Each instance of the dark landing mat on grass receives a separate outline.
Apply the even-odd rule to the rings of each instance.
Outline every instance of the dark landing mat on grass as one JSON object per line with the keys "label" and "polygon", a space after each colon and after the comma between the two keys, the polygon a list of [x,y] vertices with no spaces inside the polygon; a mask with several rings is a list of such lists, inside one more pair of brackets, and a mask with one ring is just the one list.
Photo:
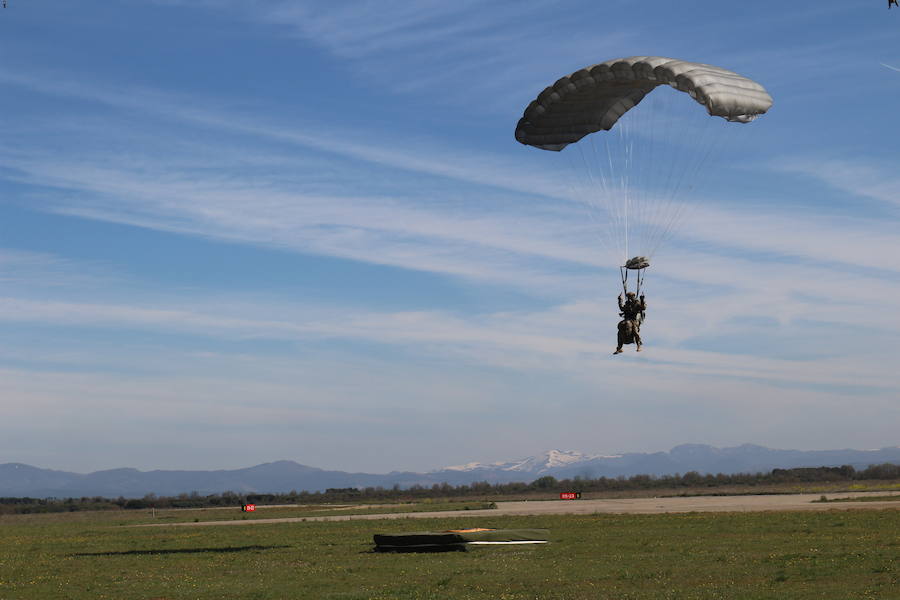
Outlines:
{"label": "dark landing mat on grass", "polygon": [[433,551],[466,551],[470,545],[546,543],[550,532],[544,529],[480,529],[454,530],[439,532],[414,532],[394,534],[374,534],[374,541],[376,545],[375,550],[379,552],[393,551],[398,552]]}

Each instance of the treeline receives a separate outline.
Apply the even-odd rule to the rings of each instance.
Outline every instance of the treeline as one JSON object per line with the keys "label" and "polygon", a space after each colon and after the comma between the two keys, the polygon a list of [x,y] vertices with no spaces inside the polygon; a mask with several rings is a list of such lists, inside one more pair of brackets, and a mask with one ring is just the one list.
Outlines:
{"label": "treeline", "polygon": [[759,487],[778,484],[900,479],[900,465],[885,463],[858,470],[851,466],[781,469],[775,469],[768,473],[702,474],[695,471],[667,476],[637,475],[631,477],[558,479],[547,475],[528,483],[497,483],[479,482],[467,485],[453,486],[446,483],[429,486],[347,488],[330,488],[323,492],[296,492],[269,494],[239,494],[232,492],[202,496],[196,492],[168,497],[151,494],[139,499],[91,497],[58,499],[54,498],[0,498],[0,514],[56,512],[91,510],[116,510],[188,508],[238,507],[244,504],[317,504],[358,502],[411,501],[442,498],[477,498],[492,499],[541,493],[548,495],[560,492],[608,492],[671,489],[713,488],[731,486]]}
{"label": "treeline", "polygon": [[239,506],[245,503],[246,496],[241,496],[232,492],[202,496],[196,492],[168,497],[149,494],[140,499],[119,497],[115,499],[111,499],[99,496],[61,499],[57,498],[0,497],[0,514],[19,514],[69,512],[100,510],[127,510],[157,508],[205,508]]}

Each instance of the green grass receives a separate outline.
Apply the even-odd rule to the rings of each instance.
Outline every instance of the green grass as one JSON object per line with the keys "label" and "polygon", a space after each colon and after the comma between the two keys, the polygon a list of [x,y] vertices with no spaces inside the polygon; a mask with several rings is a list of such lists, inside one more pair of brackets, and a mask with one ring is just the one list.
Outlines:
{"label": "green grass", "polygon": [[[696,513],[677,515],[617,515],[467,518],[331,522],[302,522],[232,527],[227,526],[146,528],[122,526],[144,520],[119,512],[0,516],[0,600],[52,599],[289,599],[293,598],[359,600],[394,599],[567,599],[739,599],[900,599],[900,510],[790,513]],[[379,555],[372,552],[372,533],[458,528],[467,526],[548,528],[553,542],[536,546],[484,547],[465,553]]]}

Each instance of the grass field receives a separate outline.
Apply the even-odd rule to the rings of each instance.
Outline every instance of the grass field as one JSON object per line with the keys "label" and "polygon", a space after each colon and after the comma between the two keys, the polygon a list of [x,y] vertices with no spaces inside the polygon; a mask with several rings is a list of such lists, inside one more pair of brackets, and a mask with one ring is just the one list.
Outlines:
{"label": "grass field", "polygon": [[[283,599],[292,598],[329,599],[655,599],[900,599],[900,510],[864,510],[807,513],[758,513],[517,517],[264,524],[248,527],[128,527],[148,516],[113,512],[5,516],[0,519],[0,599],[198,599],[211,598]],[[372,533],[474,527],[537,527],[551,529],[551,544],[529,547],[481,547],[466,553],[418,554],[372,554]]]}

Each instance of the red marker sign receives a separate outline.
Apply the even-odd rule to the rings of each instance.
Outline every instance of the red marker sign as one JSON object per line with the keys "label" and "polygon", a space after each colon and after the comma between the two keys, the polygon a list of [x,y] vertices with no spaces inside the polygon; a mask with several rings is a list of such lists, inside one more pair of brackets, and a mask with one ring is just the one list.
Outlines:
{"label": "red marker sign", "polygon": [[581,498],[581,492],[561,492],[559,496],[561,500],[573,500]]}
{"label": "red marker sign", "polygon": [[252,512],[256,510],[256,505],[254,504],[244,504],[246,505],[242,505],[242,511],[245,512]]}

